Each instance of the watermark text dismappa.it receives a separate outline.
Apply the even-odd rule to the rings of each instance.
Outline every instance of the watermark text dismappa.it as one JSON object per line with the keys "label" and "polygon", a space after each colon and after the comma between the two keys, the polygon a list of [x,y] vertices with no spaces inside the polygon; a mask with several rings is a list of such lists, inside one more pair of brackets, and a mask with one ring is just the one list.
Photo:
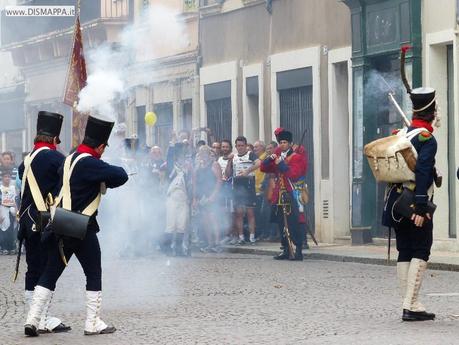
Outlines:
{"label": "watermark text dismappa.it", "polygon": [[4,12],[6,16],[33,16],[31,17],[44,16],[75,16],[75,6],[5,6]]}

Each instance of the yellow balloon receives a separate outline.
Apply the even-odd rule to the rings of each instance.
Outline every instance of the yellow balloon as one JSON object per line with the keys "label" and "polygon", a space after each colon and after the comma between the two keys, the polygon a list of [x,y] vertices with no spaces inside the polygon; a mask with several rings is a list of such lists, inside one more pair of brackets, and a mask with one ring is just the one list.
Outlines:
{"label": "yellow balloon", "polygon": [[150,126],[154,126],[157,121],[157,117],[155,113],[153,112],[148,112],[145,114],[145,118],[144,118],[146,125]]}

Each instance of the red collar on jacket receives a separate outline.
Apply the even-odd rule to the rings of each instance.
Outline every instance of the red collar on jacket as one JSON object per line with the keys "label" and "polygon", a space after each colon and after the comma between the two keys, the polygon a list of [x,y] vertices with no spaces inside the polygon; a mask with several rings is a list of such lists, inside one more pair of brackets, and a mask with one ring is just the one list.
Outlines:
{"label": "red collar on jacket", "polygon": [[411,125],[412,127],[419,128],[425,128],[430,132],[432,133],[434,129],[433,129],[432,125],[428,122],[424,120],[418,119],[413,119]]}
{"label": "red collar on jacket", "polygon": [[92,148],[84,144],[80,144],[77,148],[76,152],[77,151],[79,153],[87,153],[98,159],[102,158],[101,157],[101,155],[96,152],[95,149]]}
{"label": "red collar on jacket", "polygon": [[35,150],[39,149],[43,147],[47,147],[52,150],[57,150],[56,145],[48,143],[42,142],[36,142],[34,146],[34,150]]}

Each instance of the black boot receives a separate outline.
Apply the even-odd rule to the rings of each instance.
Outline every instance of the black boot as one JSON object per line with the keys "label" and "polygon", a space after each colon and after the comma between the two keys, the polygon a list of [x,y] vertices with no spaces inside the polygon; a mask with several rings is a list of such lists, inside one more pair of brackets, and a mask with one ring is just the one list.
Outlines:
{"label": "black boot", "polygon": [[37,329],[34,325],[26,324],[24,327],[24,331],[25,335],[29,336],[30,337],[34,337],[39,336],[38,330]]}
{"label": "black boot", "polygon": [[183,251],[183,240],[184,234],[180,233],[176,233],[175,244],[174,253],[175,251],[175,256],[185,256],[185,254]]}
{"label": "black boot", "polygon": [[288,260],[289,258],[289,254],[287,249],[284,249],[281,253],[273,257],[276,260]]}
{"label": "black boot", "polygon": [[281,242],[281,248],[282,252],[272,258],[276,259],[274,260],[288,260],[289,258],[288,244],[286,238],[284,237],[282,237]]}
{"label": "black boot", "polygon": [[172,250],[171,246],[173,237],[173,234],[171,233],[165,233],[164,236],[161,247],[162,252],[169,256],[172,254]]}
{"label": "black boot", "polygon": [[296,245],[295,254],[293,258],[289,260],[296,261],[303,261],[303,257],[302,250],[303,244],[301,243]]}
{"label": "black boot", "polygon": [[411,311],[407,309],[403,309],[403,313],[402,318],[403,321],[421,321],[434,320],[435,318],[435,314],[433,313],[429,313],[425,311],[418,311],[420,312]]}

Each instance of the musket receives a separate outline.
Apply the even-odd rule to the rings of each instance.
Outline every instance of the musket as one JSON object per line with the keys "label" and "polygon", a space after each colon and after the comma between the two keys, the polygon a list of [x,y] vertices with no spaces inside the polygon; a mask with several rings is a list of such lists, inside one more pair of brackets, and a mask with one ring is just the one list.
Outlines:
{"label": "musket", "polygon": [[407,127],[411,126],[411,123],[406,115],[403,111],[400,106],[395,99],[393,94],[394,93],[390,92],[388,94],[389,99],[393,104],[395,108],[399,114],[402,118],[404,122]]}
{"label": "musket", "polygon": [[402,117],[403,121],[407,127],[411,126],[411,123],[408,118],[399,105],[394,96],[395,92],[387,82],[382,75],[378,74],[377,74],[387,87],[389,89],[388,96],[390,102],[392,103],[399,114]]}
{"label": "musket", "polygon": [[13,279],[13,283],[15,283],[17,279],[19,271],[20,260],[21,256],[22,246],[24,240],[23,236],[19,241],[19,246],[17,255],[16,260],[15,270],[14,272]]}
{"label": "musket", "polygon": [[306,227],[306,231],[311,237],[316,246],[318,246],[319,245],[317,240],[316,240],[315,236],[311,230],[305,225]]}
{"label": "musket", "polygon": [[[22,246],[24,241],[25,235],[21,234],[18,246],[18,252],[17,254],[15,268],[13,276],[13,283],[15,283],[17,279],[19,272],[20,259],[21,259]],[[30,205],[24,210],[22,214],[20,214],[20,210],[22,206],[22,197],[19,205],[20,206],[16,205],[17,207],[16,220],[19,225],[18,229],[21,231],[20,222],[20,220],[22,216],[26,212],[27,212],[30,207]]]}
{"label": "musket", "polygon": [[[289,259],[294,259],[294,247],[293,243],[288,226],[288,222],[287,215],[291,214],[291,210],[292,209],[288,210],[288,200],[286,200],[287,192],[283,190],[285,186],[284,183],[283,176],[280,176],[279,184],[280,184],[278,200],[278,206],[282,206],[284,226],[283,230],[287,243],[289,255]],[[291,199],[290,202],[294,202]]]}
{"label": "musket", "polygon": [[287,212],[288,214],[287,205],[285,201],[283,199],[282,202],[283,218],[284,222],[284,234],[286,238],[288,246],[289,258],[289,259],[293,259],[294,257],[294,247],[293,243],[288,226]]}

